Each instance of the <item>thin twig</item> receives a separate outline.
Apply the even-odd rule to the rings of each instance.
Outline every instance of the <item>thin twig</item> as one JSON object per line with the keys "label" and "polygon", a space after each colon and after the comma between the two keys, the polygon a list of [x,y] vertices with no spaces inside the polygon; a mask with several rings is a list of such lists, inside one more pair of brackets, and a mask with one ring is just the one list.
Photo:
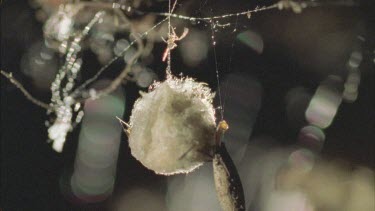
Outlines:
{"label": "thin twig", "polygon": [[47,110],[50,109],[50,106],[47,104],[37,99],[30,94],[24,87],[20,82],[13,77],[12,73],[8,73],[2,70],[0,70],[1,75],[2,75],[5,77],[13,84],[24,94],[26,98],[36,105],[41,107]]}

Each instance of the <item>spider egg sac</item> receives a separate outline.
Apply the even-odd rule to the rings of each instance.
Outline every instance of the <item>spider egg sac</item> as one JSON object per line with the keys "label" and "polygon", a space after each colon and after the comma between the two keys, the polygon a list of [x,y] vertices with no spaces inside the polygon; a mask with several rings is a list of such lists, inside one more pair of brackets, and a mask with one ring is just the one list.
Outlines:
{"label": "spider egg sac", "polygon": [[171,175],[169,174],[188,173],[201,165],[207,160],[207,156],[214,147],[214,142],[216,126],[215,121],[215,111],[212,102],[214,96],[209,87],[202,83],[197,82],[191,78],[178,78],[170,76],[166,81],[152,84],[152,91],[145,93],[135,102],[130,119],[129,138],[129,143],[132,155],[145,166],[159,174]]}

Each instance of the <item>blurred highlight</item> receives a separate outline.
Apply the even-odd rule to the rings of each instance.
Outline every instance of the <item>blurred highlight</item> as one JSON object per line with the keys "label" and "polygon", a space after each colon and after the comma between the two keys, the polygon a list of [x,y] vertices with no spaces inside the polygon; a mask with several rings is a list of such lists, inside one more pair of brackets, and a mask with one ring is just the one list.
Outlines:
{"label": "blurred highlight", "polygon": [[[233,160],[237,165],[241,160],[245,153],[246,146],[250,137],[259,111],[261,107],[262,86],[258,80],[247,74],[243,73],[235,73],[231,74],[228,74],[221,84],[221,90],[225,90],[224,95],[226,96],[230,96],[230,99],[223,98],[223,102],[224,118],[229,125],[230,129],[225,133],[224,140],[227,149],[231,155]],[[215,99],[215,104],[219,105],[218,94]],[[220,119],[219,114],[221,113],[217,111],[217,119]]]}
{"label": "blurred highlight", "polygon": [[345,89],[344,87],[343,97],[345,101],[351,103],[355,101],[357,99],[358,95],[358,89],[360,84],[361,74],[359,67],[362,61],[362,53],[358,51],[354,51],[350,56],[350,57],[347,64],[348,74],[347,79],[344,85]]}
{"label": "blurred highlight", "polygon": [[[87,100],[84,109],[85,113],[79,138],[79,142],[75,160],[74,171],[71,178],[71,189],[74,195],[82,202],[97,202],[105,199],[112,194],[115,180],[116,168],[120,144],[122,129],[120,125],[115,117],[123,115],[125,108],[125,102],[124,93],[119,89],[110,95],[94,100]],[[109,85],[111,81],[106,81],[102,80],[97,82],[93,88],[100,89]]]}
{"label": "blurred highlight", "polygon": [[311,124],[319,127],[323,129],[328,127],[332,122],[342,101],[343,82],[341,78],[334,75],[330,75],[323,81],[317,89],[307,109],[305,114],[306,116],[306,120]]}
{"label": "blurred highlight", "polygon": [[50,89],[51,84],[57,72],[59,63],[58,59],[58,55],[51,49],[46,46],[44,42],[36,42],[28,49],[27,53],[23,55],[21,62],[21,69],[24,74],[31,78],[33,85],[40,90],[46,91]]}
{"label": "blurred highlight", "polygon": [[151,69],[147,68],[143,67],[145,68],[141,68],[141,70],[135,74],[136,84],[140,87],[145,88],[149,87],[152,83],[158,79],[157,75]]}
{"label": "blurred highlight", "polygon": [[298,140],[297,144],[312,150],[316,152],[320,152],[323,147],[323,146],[325,139],[325,135],[322,129],[312,125],[309,125],[302,128],[299,133]]}
{"label": "blurred highlight", "polygon": [[208,39],[204,32],[196,30],[190,30],[189,35],[185,38],[182,40],[181,45],[179,48],[181,53],[181,55],[185,64],[191,67],[195,67],[196,66],[207,57],[208,50],[209,48]]}
{"label": "blurred highlight", "polygon": [[237,39],[247,46],[249,47],[259,54],[260,54],[263,52],[264,46],[263,40],[261,36],[257,33],[249,30],[238,34]]}
{"label": "blurred highlight", "polygon": [[149,210],[156,211],[166,211],[166,209],[163,195],[159,192],[153,191],[147,189],[139,188],[132,188],[123,194],[115,203],[113,209],[110,210],[115,211],[145,211]]}

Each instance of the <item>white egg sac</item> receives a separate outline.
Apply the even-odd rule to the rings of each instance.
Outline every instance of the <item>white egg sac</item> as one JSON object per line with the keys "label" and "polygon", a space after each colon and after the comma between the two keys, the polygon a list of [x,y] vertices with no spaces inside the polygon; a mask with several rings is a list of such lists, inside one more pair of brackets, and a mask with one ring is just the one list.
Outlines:
{"label": "white egg sac", "polygon": [[129,138],[129,143],[132,155],[145,166],[159,174],[171,175],[169,174],[187,173],[202,165],[209,157],[212,152],[214,146],[215,130],[216,126],[215,121],[215,110],[212,104],[214,95],[209,87],[202,83],[197,82],[191,78],[177,78],[170,75],[167,80],[161,83],[154,83],[150,92],[144,94],[135,102],[130,119]]}

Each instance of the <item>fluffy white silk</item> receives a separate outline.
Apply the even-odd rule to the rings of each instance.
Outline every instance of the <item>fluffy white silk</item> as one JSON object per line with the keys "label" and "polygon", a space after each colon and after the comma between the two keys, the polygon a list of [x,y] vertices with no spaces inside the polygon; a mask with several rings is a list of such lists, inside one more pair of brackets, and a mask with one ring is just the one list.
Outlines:
{"label": "fluffy white silk", "polygon": [[145,166],[159,174],[168,174],[187,173],[202,165],[213,148],[214,144],[215,130],[216,126],[215,121],[215,110],[212,104],[214,95],[209,88],[204,83],[200,83],[191,78],[183,78],[169,77],[165,82],[152,84],[152,91],[145,93],[135,102],[130,119],[130,128],[129,143],[132,155]]}

